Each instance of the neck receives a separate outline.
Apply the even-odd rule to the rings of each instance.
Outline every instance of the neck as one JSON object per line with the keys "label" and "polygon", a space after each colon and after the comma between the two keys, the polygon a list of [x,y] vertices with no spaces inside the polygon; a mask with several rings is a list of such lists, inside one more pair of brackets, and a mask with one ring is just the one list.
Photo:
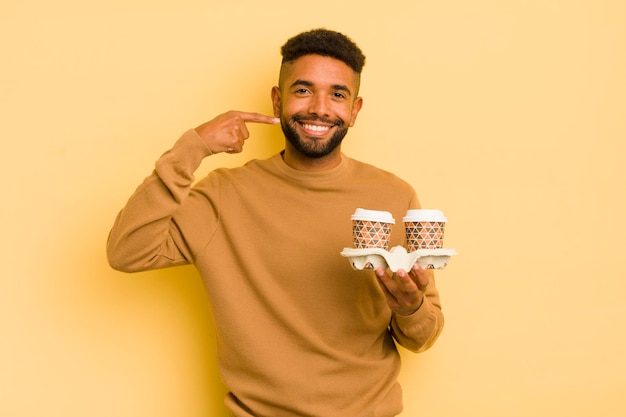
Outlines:
{"label": "neck", "polygon": [[341,163],[342,159],[341,151],[339,146],[333,150],[330,154],[320,158],[310,158],[298,152],[287,142],[284,150],[282,154],[283,159],[287,165],[294,169],[302,171],[320,171],[329,170],[336,167]]}

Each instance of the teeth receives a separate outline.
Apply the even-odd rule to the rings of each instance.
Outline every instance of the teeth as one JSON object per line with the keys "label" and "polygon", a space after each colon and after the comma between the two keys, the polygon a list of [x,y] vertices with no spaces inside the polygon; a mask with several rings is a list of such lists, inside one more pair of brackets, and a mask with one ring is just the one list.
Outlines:
{"label": "teeth", "polygon": [[331,128],[328,126],[322,126],[306,124],[302,124],[305,129],[319,132],[323,132],[328,130]]}

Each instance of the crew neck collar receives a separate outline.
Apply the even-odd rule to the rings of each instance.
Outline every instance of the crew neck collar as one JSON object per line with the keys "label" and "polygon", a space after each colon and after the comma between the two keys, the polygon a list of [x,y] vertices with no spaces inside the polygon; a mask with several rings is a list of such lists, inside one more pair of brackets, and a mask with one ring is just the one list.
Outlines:
{"label": "crew neck collar", "polygon": [[270,158],[272,161],[281,172],[293,178],[302,179],[327,179],[334,178],[343,173],[346,169],[349,163],[349,158],[342,153],[340,163],[336,166],[327,170],[315,171],[308,171],[300,170],[290,167],[283,159],[284,150]]}

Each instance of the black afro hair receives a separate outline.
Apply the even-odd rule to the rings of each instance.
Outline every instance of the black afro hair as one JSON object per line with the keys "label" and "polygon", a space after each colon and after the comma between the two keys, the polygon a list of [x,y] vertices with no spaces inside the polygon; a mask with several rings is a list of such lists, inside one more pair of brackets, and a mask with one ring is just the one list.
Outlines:
{"label": "black afro hair", "polygon": [[289,39],[281,48],[282,59],[282,63],[291,62],[305,55],[318,55],[330,57],[340,60],[353,69],[356,73],[360,74],[365,63],[365,57],[359,47],[349,38],[341,33],[325,29],[315,29],[301,33]]}

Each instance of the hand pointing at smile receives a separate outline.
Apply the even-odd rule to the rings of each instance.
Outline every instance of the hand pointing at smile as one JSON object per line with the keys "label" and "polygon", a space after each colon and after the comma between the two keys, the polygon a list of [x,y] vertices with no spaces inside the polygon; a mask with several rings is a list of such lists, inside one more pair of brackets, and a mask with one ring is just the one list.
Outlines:
{"label": "hand pointing at smile", "polygon": [[262,114],[238,111],[229,111],[195,128],[196,131],[211,152],[215,154],[223,152],[232,153],[238,153],[242,151],[244,142],[249,136],[249,132],[245,123],[280,124],[280,119]]}

